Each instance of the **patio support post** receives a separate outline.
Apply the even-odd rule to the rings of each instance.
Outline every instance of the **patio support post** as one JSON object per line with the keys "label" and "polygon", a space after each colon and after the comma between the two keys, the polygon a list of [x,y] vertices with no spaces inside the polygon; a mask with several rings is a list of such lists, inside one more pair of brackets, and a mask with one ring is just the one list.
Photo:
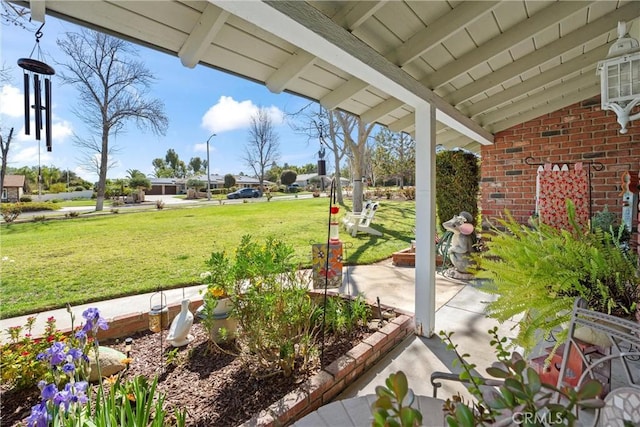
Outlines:
{"label": "patio support post", "polygon": [[435,323],[435,225],[436,220],[435,183],[436,107],[426,102],[415,107],[416,174],[416,221],[415,288],[415,332],[421,336],[429,337],[434,333]]}

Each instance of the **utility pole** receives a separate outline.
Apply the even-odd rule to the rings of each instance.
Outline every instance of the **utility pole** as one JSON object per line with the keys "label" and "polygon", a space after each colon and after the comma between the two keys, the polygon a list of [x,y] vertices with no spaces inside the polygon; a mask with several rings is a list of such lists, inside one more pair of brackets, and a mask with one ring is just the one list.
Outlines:
{"label": "utility pole", "polygon": [[207,200],[210,201],[211,199],[211,191],[210,172],[210,154],[209,145],[210,139],[217,135],[214,133],[208,138],[207,143]]}

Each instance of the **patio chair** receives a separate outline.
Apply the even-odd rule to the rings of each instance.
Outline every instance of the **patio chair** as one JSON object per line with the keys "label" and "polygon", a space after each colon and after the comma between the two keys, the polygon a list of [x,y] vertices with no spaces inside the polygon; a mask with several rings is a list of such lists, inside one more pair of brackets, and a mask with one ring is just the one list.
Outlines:
{"label": "patio chair", "polygon": [[373,201],[369,200],[364,203],[364,204],[361,212],[347,212],[345,216],[342,219],[343,228],[347,229],[348,224],[353,223],[358,220],[359,220],[368,214],[371,209],[372,204],[373,206]]}
{"label": "patio chair", "polygon": [[[550,356],[546,354],[532,359],[529,364],[538,371],[542,382],[555,385],[559,390],[567,387],[576,388],[588,379],[598,380],[603,385],[603,394],[606,394],[605,407],[594,412],[584,409],[575,414],[582,419],[581,425],[596,425],[600,416],[600,425],[615,426],[624,426],[623,421],[630,421],[634,425],[639,425],[640,415],[640,370],[637,365],[640,358],[640,323],[587,309],[586,300],[577,298],[574,304],[566,342],[552,355],[549,365],[544,364]],[[460,380],[459,375],[446,372],[432,372],[431,377],[434,398],[441,385],[440,379],[468,383],[468,380]],[[484,379],[484,385],[493,387],[502,385],[501,379]],[[546,351],[550,352],[554,347],[549,347]]]}
{"label": "patio chair", "polygon": [[360,232],[365,232],[371,235],[382,236],[381,232],[371,227],[371,223],[379,206],[379,202],[373,202],[370,209],[366,214],[360,218],[348,223],[346,226],[347,231],[354,237]]}

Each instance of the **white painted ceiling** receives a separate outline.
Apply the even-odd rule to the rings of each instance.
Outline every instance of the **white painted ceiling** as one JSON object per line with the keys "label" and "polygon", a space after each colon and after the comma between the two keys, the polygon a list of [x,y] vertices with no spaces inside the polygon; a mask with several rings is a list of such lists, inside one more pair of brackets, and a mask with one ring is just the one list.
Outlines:
{"label": "white painted ceiling", "polygon": [[[607,55],[609,45],[616,37],[617,21],[629,22],[632,36],[640,33],[640,1],[531,1],[527,0],[479,1],[236,1],[211,0],[115,1],[95,0],[87,1],[33,0],[13,2],[31,8],[35,18],[43,12],[121,37],[178,56],[185,66],[211,66],[264,84],[274,93],[286,91],[319,101],[327,108],[338,108],[359,115],[367,122],[378,122],[395,131],[414,132],[414,100],[429,100],[439,109],[436,143],[449,147],[463,147],[477,151],[479,143],[491,143],[494,133],[599,94],[599,79],[596,75],[596,64]],[[468,129],[459,131],[454,122],[461,122]]]}

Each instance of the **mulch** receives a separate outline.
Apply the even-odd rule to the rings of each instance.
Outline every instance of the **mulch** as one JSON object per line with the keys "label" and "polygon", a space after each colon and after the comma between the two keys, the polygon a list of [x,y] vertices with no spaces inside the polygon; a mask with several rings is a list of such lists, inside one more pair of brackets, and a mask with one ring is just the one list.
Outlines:
{"label": "mulch", "polygon": [[[195,323],[191,330],[195,340],[183,348],[173,349],[165,340],[167,330],[160,334],[147,331],[135,334],[131,354],[133,361],[124,375],[130,377],[141,375],[151,378],[158,375],[158,391],[166,394],[166,405],[171,413],[175,407],[187,409],[187,426],[236,426],[248,420],[262,409],[266,408],[296,388],[320,368],[316,365],[303,371],[297,370],[289,377],[279,374],[260,378],[252,367],[228,352],[231,348],[217,348],[209,343],[206,331],[200,323]],[[16,391],[2,387],[0,391],[0,426],[17,426],[30,412],[31,407],[39,402],[39,391],[36,387],[26,390]],[[326,366],[374,332],[367,327],[362,327],[349,337],[338,339],[327,334],[324,352]],[[124,344],[121,340],[100,343],[124,352]]]}

